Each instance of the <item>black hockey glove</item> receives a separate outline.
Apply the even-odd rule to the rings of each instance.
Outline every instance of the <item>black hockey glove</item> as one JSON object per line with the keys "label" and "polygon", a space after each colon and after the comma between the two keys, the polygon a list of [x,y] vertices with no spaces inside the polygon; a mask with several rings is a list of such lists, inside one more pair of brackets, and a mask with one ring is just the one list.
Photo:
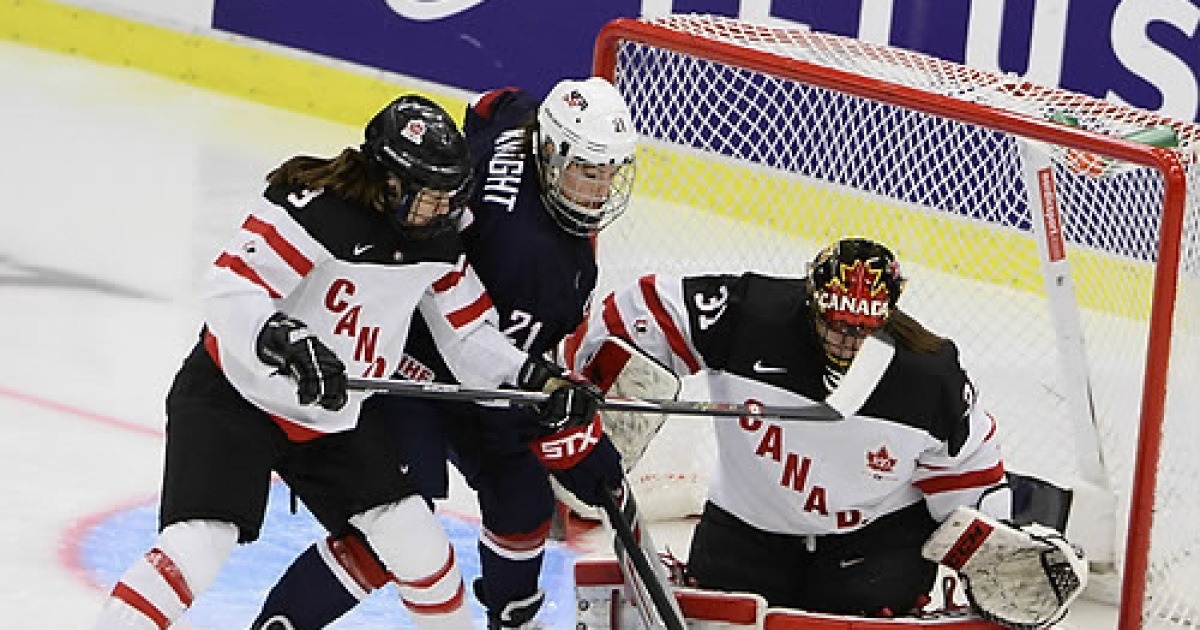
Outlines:
{"label": "black hockey glove", "polygon": [[549,395],[548,399],[539,406],[539,418],[543,427],[552,432],[571,427],[579,427],[590,423],[597,412],[599,403],[603,398],[603,392],[592,383],[543,358],[532,356],[520,367],[516,384],[523,390],[540,391]]}
{"label": "black hockey glove", "polygon": [[277,312],[265,324],[257,339],[257,355],[264,363],[278,367],[280,372],[289,376],[296,382],[298,400],[303,406],[315,403],[328,410],[337,411],[347,403],[347,382],[344,365],[333,352],[308,330],[304,323]]}
{"label": "black hockey glove", "polygon": [[576,464],[568,468],[552,468],[553,463],[547,456],[546,447],[557,439],[561,445],[564,436],[560,433],[534,442],[533,446],[542,462],[560,483],[564,487],[585,504],[595,507],[601,505],[601,493],[610,493],[621,484],[623,470],[620,455],[606,434],[601,434],[600,439],[589,451],[582,453]]}

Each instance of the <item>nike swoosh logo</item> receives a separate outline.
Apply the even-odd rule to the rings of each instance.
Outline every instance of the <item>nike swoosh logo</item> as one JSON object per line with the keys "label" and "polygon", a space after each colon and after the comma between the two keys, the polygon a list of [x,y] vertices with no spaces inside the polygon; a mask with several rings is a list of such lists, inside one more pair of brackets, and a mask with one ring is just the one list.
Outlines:
{"label": "nike swoosh logo", "polygon": [[372,244],[358,244],[353,247],[353,255],[357,256],[361,255],[375,246]]}
{"label": "nike swoosh logo", "polygon": [[865,558],[861,557],[845,559],[839,562],[839,566],[842,568],[848,568],[859,564],[865,561]]}
{"label": "nike swoosh logo", "polygon": [[760,360],[754,363],[752,367],[753,371],[757,373],[786,373],[787,369],[785,367],[771,366],[766,365]]}

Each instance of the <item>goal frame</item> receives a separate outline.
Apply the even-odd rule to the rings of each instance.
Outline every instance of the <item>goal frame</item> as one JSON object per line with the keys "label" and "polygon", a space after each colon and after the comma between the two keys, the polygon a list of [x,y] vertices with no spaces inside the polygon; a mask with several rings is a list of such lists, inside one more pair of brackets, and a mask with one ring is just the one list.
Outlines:
{"label": "goal frame", "polygon": [[[1174,310],[1176,302],[1188,177],[1177,152],[1057,123],[984,104],[974,104],[879,79],[755,50],[727,45],[628,17],[606,23],[595,40],[592,73],[614,82],[618,52],[622,42],[650,45],[706,60],[744,68],[849,95],[869,99],[955,121],[995,129],[1027,139],[1051,143],[1079,151],[1100,154],[1156,170],[1164,181],[1160,237],[1154,271],[1136,451],[1121,587],[1121,604],[1118,619],[1120,630],[1140,628],[1144,605],[1158,460],[1161,452]],[[859,42],[864,49],[897,52],[889,47]]]}

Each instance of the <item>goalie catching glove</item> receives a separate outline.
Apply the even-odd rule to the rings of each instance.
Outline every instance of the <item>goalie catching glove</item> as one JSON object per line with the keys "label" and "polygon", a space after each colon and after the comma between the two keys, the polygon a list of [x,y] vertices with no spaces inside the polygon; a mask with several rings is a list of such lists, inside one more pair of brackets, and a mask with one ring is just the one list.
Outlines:
{"label": "goalie catching glove", "polygon": [[946,519],[923,546],[922,553],[925,558],[956,570],[961,576],[968,599],[975,610],[985,619],[1016,630],[1039,630],[1058,622],[1065,616],[1069,605],[1083,591],[1089,571],[1082,550],[1070,544],[1056,530],[1037,524],[1016,528],[971,508],[960,507]]}
{"label": "goalie catching glove", "polygon": [[559,482],[583,502],[593,506],[600,504],[601,494],[619,486],[623,473],[618,452],[604,432],[597,409],[604,395],[595,385],[544,359],[531,357],[520,370],[517,385],[523,389],[546,392],[550,396],[539,408],[540,434],[530,442],[530,447],[544,466],[552,472]]}
{"label": "goalie catching glove", "polygon": [[257,355],[265,364],[279,368],[279,373],[288,375],[296,382],[298,400],[301,405],[318,404],[329,411],[336,411],[344,407],[347,401],[347,379],[344,365],[330,349],[308,330],[303,322],[277,312],[268,319],[257,337]]}

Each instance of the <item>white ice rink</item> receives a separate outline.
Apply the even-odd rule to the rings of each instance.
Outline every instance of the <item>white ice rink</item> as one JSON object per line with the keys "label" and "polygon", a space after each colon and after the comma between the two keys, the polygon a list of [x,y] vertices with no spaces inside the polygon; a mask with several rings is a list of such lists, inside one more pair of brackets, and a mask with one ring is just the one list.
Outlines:
{"label": "white ice rink", "polygon": [[[0,160],[0,176],[7,198],[0,225],[0,458],[3,509],[0,521],[0,628],[37,630],[87,627],[111,581],[97,575],[92,565],[112,562],[101,543],[85,558],[80,550],[98,526],[135,508],[151,519],[161,473],[163,398],[178,364],[197,336],[199,321],[193,298],[194,283],[244,213],[241,204],[261,193],[263,175],[292,154],[332,155],[359,140],[360,130],[196,90],[148,75],[0,42],[0,75],[5,78],[4,98],[0,99],[0,137],[7,149]],[[244,628],[245,618],[231,617],[203,628]]]}
{"label": "white ice rink", "polygon": [[[193,343],[200,323],[194,301],[194,283],[243,214],[241,204],[261,193],[263,175],[284,159],[298,153],[328,156],[360,141],[360,130],[199,90],[144,74],[0,42],[0,71],[5,87],[0,103],[0,175],[6,204],[0,215],[0,551],[0,626],[6,630],[86,628],[111,582],[96,574],[95,564],[125,563],[94,536],[121,527],[118,516],[132,512],[144,523],[151,517],[161,472],[163,398],[179,362]],[[227,630],[244,627],[247,604],[223,617],[217,601],[188,627]],[[565,561],[550,568],[549,580],[560,586],[571,582]],[[1106,617],[1097,614],[1072,625],[1079,628],[1104,628]],[[458,514],[471,514],[469,499],[449,506]],[[393,627],[362,622],[337,628]],[[259,593],[244,594],[253,604]]]}

